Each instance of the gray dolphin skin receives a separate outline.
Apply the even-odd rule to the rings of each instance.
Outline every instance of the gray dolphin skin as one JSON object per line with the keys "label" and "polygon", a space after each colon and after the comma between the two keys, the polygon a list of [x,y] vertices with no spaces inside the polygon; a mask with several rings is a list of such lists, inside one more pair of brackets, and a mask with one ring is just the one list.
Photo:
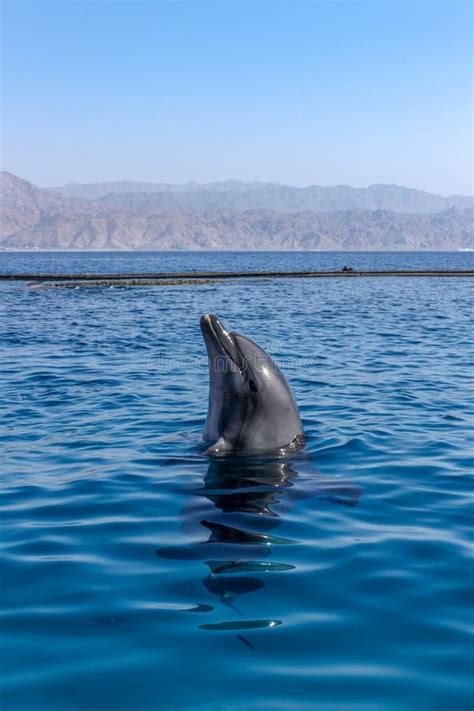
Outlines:
{"label": "gray dolphin skin", "polygon": [[278,451],[282,453],[300,447],[304,440],[301,419],[291,390],[283,374],[267,353],[249,338],[240,334],[228,332],[216,315],[206,314],[201,317],[200,325],[208,353],[210,386],[208,412],[203,436],[205,440],[211,443],[206,452],[211,455],[240,454],[249,454]]}

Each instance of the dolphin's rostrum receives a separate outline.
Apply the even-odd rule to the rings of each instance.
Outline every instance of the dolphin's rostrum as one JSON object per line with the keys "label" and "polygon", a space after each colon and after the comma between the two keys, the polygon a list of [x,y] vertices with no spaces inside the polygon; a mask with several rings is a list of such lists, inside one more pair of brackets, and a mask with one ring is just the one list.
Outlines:
{"label": "dolphin's rostrum", "polygon": [[265,351],[247,337],[237,333],[229,333],[215,314],[204,314],[201,319],[201,328],[208,352],[210,385],[208,413],[203,438],[210,443],[207,453],[214,455],[237,453],[242,454],[287,450],[298,447],[303,441],[303,433],[300,415],[288,383],[280,370]]}

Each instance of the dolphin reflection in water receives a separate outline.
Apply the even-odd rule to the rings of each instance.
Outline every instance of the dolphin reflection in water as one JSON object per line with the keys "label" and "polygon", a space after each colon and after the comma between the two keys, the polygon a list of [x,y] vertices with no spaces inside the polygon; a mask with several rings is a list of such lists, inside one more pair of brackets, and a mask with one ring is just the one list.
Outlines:
{"label": "dolphin reflection in water", "polygon": [[[291,550],[298,540],[280,534],[279,528],[285,523],[285,515],[299,500],[315,497],[328,503],[352,507],[356,505],[361,494],[361,488],[336,478],[324,477],[311,470],[311,465],[304,454],[278,460],[260,457],[228,457],[210,462],[202,485],[188,493],[188,500],[183,513],[182,530],[194,543],[157,550],[157,556],[178,560],[201,560],[206,568],[202,583],[207,592],[217,597],[220,603],[232,609],[234,619],[201,624],[202,629],[239,631],[280,625],[280,620],[266,617],[262,619],[244,619],[240,601],[241,596],[262,591],[266,583],[271,584],[272,575],[295,570]],[[202,601],[188,611],[199,612],[213,612],[215,607]]]}
{"label": "dolphin reflection in water", "polygon": [[[314,497],[347,506],[355,506],[361,494],[360,488],[335,478],[323,477],[314,471],[302,448],[304,439],[300,416],[286,379],[265,351],[245,336],[228,332],[216,316],[206,315],[201,319],[201,327],[208,352],[210,381],[209,406],[204,435],[210,460],[203,484],[193,491],[183,516],[183,530],[197,542],[188,546],[160,549],[156,553],[162,558],[202,560],[208,570],[202,582],[208,592],[218,597],[220,602],[233,610],[241,618],[199,625],[202,629],[234,631],[274,627],[282,623],[277,619],[244,619],[239,599],[242,595],[262,590],[270,574],[289,572],[295,568],[294,563],[272,560],[274,551],[280,552],[298,541],[276,535],[275,530],[284,520],[285,511],[293,507],[298,499]],[[188,612],[213,612],[215,606],[199,603]],[[244,637],[236,636],[250,648],[253,644]]]}

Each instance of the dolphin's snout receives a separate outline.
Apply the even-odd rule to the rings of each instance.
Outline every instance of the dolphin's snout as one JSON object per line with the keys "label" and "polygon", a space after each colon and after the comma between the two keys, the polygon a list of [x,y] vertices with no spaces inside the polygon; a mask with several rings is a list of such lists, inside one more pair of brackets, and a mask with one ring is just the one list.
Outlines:
{"label": "dolphin's snout", "polygon": [[209,330],[215,334],[220,331],[227,332],[224,326],[218,317],[214,314],[206,313],[201,317],[200,322],[201,330],[207,333]]}
{"label": "dolphin's snout", "polygon": [[213,314],[205,313],[207,314],[203,314],[200,320],[200,326],[204,339],[215,337],[216,333],[215,331],[214,324],[220,323],[218,317]]}
{"label": "dolphin's snout", "polygon": [[218,317],[213,314],[204,314],[200,320],[200,326],[207,347],[214,351],[216,349],[233,358],[235,357],[235,345],[232,337]]}
{"label": "dolphin's snout", "polygon": [[200,321],[200,325],[201,329],[203,332],[210,327],[211,317],[213,317],[213,315],[211,314],[207,314],[207,313],[202,315]]}

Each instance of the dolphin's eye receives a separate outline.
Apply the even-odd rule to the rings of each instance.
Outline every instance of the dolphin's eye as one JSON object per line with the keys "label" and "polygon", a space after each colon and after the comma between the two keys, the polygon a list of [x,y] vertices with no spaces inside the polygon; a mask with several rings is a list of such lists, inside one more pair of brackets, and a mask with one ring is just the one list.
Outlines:
{"label": "dolphin's eye", "polygon": [[249,380],[248,384],[249,390],[253,393],[254,393],[258,392],[258,388],[254,380]]}

